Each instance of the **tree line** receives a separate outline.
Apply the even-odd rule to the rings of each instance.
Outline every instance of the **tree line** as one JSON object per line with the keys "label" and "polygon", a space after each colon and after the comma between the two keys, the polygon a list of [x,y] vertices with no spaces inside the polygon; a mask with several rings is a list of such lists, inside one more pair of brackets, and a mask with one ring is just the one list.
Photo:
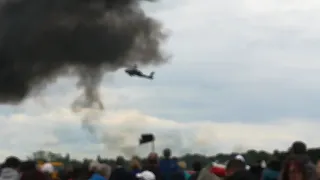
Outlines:
{"label": "tree line", "polygon": [[[225,162],[231,159],[236,155],[241,154],[246,160],[248,164],[254,164],[262,160],[267,161],[276,158],[282,161],[286,158],[288,151],[281,151],[275,150],[271,153],[263,150],[249,150],[243,153],[220,153],[213,156],[207,156],[199,154],[186,154],[182,156],[177,158],[182,161],[185,161],[188,167],[191,168],[191,166],[194,161],[198,161],[205,165],[209,164],[213,162]],[[97,155],[96,159],[89,159],[85,158],[81,160],[72,158],[72,155],[68,153],[63,155],[63,154],[51,152],[52,151],[47,151],[39,150],[39,151],[32,153],[33,154],[27,158],[30,160],[40,161],[47,162],[61,162],[67,165],[68,164],[75,166],[79,165],[88,164],[93,160],[95,160],[102,163],[106,163],[110,165],[115,165],[115,159],[108,158]],[[311,159],[315,164],[319,160],[320,154],[320,148],[313,148],[308,150],[308,154]],[[136,157],[142,161],[146,159],[138,157]],[[129,163],[129,159],[126,161]]]}

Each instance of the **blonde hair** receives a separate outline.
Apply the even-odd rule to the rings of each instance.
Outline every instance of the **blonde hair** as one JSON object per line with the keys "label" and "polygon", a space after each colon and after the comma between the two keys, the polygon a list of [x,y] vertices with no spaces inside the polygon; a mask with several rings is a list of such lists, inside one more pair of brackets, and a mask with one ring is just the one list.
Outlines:
{"label": "blonde hair", "polygon": [[187,166],[186,162],[182,161],[180,161],[179,160],[178,165],[181,169],[186,169],[187,167]]}
{"label": "blonde hair", "polygon": [[99,169],[100,163],[96,161],[92,161],[89,165],[88,169],[90,170],[88,171],[93,171],[94,172]]}
{"label": "blonde hair", "polygon": [[316,172],[319,178],[320,176],[320,160],[318,160],[316,166]]}
{"label": "blonde hair", "polygon": [[130,165],[131,169],[139,169],[140,170],[141,169],[141,165],[138,159],[135,158],[134,157],[131,161]]}
{"label": "blonde hair", "polygon": [[183,169],[186,169],[187,167],[186,163],[183,161],[179,161],[178,164],[179,167]]}

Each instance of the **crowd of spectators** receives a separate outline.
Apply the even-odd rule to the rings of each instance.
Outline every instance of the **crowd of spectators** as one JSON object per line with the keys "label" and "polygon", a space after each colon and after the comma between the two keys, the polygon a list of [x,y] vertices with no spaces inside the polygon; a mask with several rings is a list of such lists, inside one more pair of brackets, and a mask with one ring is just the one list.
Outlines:
{"label": "crowd of spectators", "polygon": [[31,161],[21,162],[17,157],[8,157],[2,165],[0,173],[0,180],[320,180],[320,164],[317,166],[311,162],[307,154],[307,148],[305,143],[299,141],[292,143],[286,159],[283,163],[275,157],[264,165],[261,160],[255,164],[250,165],[246,164],[246,160],[240,155],[234,157],[227,162],[225,166],[221,166],[219,172],[214,163],[206,166],[196,161],[192,165],[193,170],[188,170],[185,162],[171,156],[171,150],[166,148],[163,152],[163,158],[160,159],[156,153],[150,153],[145,163],[141,163],[138,158],[132,158],[129,170],[125,165],[125,160],[122,156],[117,158],[115,167],[112,167],[107,164],[96,162],[91,162],[89,166],[77,167],[68,166],[62,171],[55,174],[51,168],[43,166],[40,169],[35,162]]}

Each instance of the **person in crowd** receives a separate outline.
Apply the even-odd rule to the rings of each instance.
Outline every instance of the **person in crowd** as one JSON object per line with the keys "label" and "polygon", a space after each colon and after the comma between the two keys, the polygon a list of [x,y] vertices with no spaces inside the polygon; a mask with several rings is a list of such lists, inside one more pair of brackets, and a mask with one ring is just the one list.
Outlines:
{"label": "person in crowd", "polygon": [[316,169],[318,180],[320,180],[320,160],[318,160],[316,165]]}
{"label": "person in crowd", "polygon": [[246,170],[250,170],[250,166],[248,165],[247,164],[245,159],[242,155],[238,154],[239,155],[236,155],[234,159],[240,160],[241,161],[245,163],[246,165]]}
{"label": "person in crowd", "polygon": [[137,173],[140,173],[142,169],[139,161],[137,158],[133,158],[131,161],[130,166],[132,173],[134,176],[135,177]]}
{"label": "person in crowd", "polygon": [[188,180],[189,179],[191,175],[186,171],[187,166],[185,162],[184,161],[180,161],[179,160],[178,165],[181,170],[183,174],[185,179]]}
{"label": "person in crowd", "polygon": [[55,170],[52,164],[50,163],[45,163],[41,168],[41,170],[44,174],[46,177],[46,178],[51,180],[56,179],[55,172]]}
{"label": "person in crowd", "polygon": [[95,169],[95,173],[88,179],[91,180],[107,180],[108,178],[107,179],[108,175],[108,166],[105,164],[99,164],[99,166]]}
{"label": "person in crowd", "polygon": [[257,179],[261,179],[259,178],[263,175],[262,174],[264,168],[262,166],[262,162],[263,161],[259,160],[257,161],[251,165],[250,166],[249,172],[250,171]]}
{"label": "person in crowd", "polygon": [[109,179],[111,174],[111,166],[107,164],[101,164],[102,166],[102,170],[103,170],[105,175],[104,175],[106,179]]}
{"label": "person in crowd", "polygon": [[154,173],[150,171],[146,170],[144,171],[140,172],[142,173],[137,173],[136,176],[137,179],[140,180],[156,180],[156,177]]}
{"label": "person in crowd", "polygon": [[89,173],[88,174],[90,178],[93,174],[95,174],[100,165],[100,163],[96,161],[92,161],[89,165],[88,168]]}
{"label": "person in crowd", "polygon": [[202,166],[200,162],[199,161],[194,161],[196,162],[193,162],[192,166],[194,172],[196,172],[192,174],[189,178],[189,180],[197,180],[197,179],[202,168]]}
{"label": "person in crowd", "polygon": [[134,180],[135,178],[132,174],[131,172],[127,171],[124,167],[125,163],[125,159],[124,158],[120,156],[121,157],[117,157],[116,162],[116,167],[111,174],[110,179],[111,180]]}
{"label": "person in crowd", "polygon": [[164,179],[161,173],[159,166],[159,159],[157,153],[151,152],[148,156],[146,162],[145,167],[144,165],[143,171],[150,171],[156,176],[156,180],[162,180]]}
{"label": "person in crowd", "polygon": [[16,157],[12,156],[6,159],[3,165],[3,167],[1,171],[0,180],[18,180],[20,179],[19,168],[21,164],[20,160]]}
{"label": "person in crowd", "polygon": [[296,159],[300,159],[301,163],[302,161],[304,165],[303,167],[305,168],[308,175],[308,179],[316,180],[317,178],[316,167],[312,162],[309,157],[307,153],[307,147],[305,143],[301,141],[295,141],[292,145],[290,149],[290,154],[294,156],[295,156]]}
{"label": "person in crowd", "polygon": [[63,170],[58,172],[58,176],[60,177],[60,180],[70,180],[72,178],[74,169],[73,168],[71,165],[67,165]]}
{"label": "person in crowd", "polygon": [[218,176],[219,177],[225,177],[226,174],[225,165],[214,162],[214,164],[213,162],[211,168],[210,172]]}
{"label": "person in crowd", "polygon": [[281,162],[277,159],[275,159],[277,158],[273,159],[268,163],[266,168],[263,170],[261,180],[278,180],[280,176],[281,166]]}
{"label": "person in crowd", "polygon": [[175,174],[179,172],[179,168],[176,160],[172,158],[171,157],[171,150],[167,148],[168,149],[164,149],[163,153],[164,159],[163,158],[160,162],[160,169],[161,173],[163,176],[164,180],[172,180],[172,178]]}
{"label": "person in crowd", "polygon": [[246,169],[246,163],[241,160],[237,159],[233,159],[229,161],[226,166],[226,175],[225,180],[256,180],[256,179],[252,174],[251,172]]}
{"label": "person in crowd", "polygon": [[301,159],[301,157],[294,155],[290,155],[292,156],[289,156],[284,164],[284,166],[282,170],[282,174],[281,175],[280,180],[310,180],[314,177],[310,177],[310,176],[306,167],[305,168],[305,163],[304,159]]}
{"label": "person in crowd", "polygon": [[151,152],[150,154],[149,152],[148,158],[149,160],[154,159],[152,160],[157,160],[157,165],[158,163],[159,158],[157,153],[153,152]]}
{"label": "person in crowd", "polygon": [[23,173],[29,170],[30,168],[30,161],[23,161],[25,162],[21,162],[19,169],[19,172],[22,173]]}
{"label": "person in crowd", "polygon": [[220,180],[220,178],[216,175],[213,173],[211,173],[212,166],[210,166],[212,165],[208,166],[202,169],[199,173],[197,180]]}
{"label": "person in crowd", "polygon": [[86,166],[82,166],[74,168],[72,175],[72,177],[68,180],[88,180],[92,175],[92,173],[90,172],[88,167]]}
{"label": "person in crowd", "polygon": [[[185,176],[185,172],[183,168],[180,167],[179,163],[177,158],[173,158],[173,161],[176,162],[177,167],[178,165],[177,171],[173,171],[172,176],[171,175],[170,179],[175,180],[186,180]],[[180,165],[185,167],[187,166],[183,166],[186,164],[182,164]]]}
{"label": "person in crowd", "polygon": [[20,180],[48,180],[44,173],[42,173],[38,168],[37,170],[37,166],[36,162],[32,161],[28,161],[21,164],[21,176]]}

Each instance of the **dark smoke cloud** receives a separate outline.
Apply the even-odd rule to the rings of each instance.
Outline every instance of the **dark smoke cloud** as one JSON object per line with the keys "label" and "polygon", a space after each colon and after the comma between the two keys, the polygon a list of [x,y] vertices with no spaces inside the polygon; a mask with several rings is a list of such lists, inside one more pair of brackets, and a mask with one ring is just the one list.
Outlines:
{"label": "dark smoke cloud", "polygon": [[167,37],[160,23],[145,14],[137,0],[5,0],[0,0],[0,103],[19,103],[29,96],[42,90],[48,84],[54,82],[57,77],[75,75],[79,77],[79,87],[83,88],[83,95],[88,106],[92,106],[93,101],[103,108],[97,89],[105,72],[111,72],[123,67],[134,64],[143,65],[157,65],[167,62],[166,56],[161,49],[161,44]]}

